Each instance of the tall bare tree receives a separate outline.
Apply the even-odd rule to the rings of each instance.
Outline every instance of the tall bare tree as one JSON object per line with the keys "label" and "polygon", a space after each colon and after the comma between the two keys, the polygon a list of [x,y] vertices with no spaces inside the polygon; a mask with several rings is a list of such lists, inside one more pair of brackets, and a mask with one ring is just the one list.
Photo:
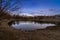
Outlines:
{"label": "tall bare tree", "polygon": [[11,2],[14,0],[0,0],[0,16],[4,15],[5,14],[9,13],[9,11],[15,11],[19,9],[21,7],[18,6],[20,2],[21,1],[15,0],[17,1]]}

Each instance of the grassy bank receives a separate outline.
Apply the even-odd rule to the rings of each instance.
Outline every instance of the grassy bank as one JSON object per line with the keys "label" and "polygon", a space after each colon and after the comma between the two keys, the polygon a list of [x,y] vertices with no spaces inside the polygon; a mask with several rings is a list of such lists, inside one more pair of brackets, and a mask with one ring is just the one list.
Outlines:
{"label": "grassy bank", "polygon": [[5,23],[7,21],[3,22],[0,26],[0,40],[60,40],[60,26],[49,27],[45,29],[41,29],[30,31],[26,31],[16,30],[10,27]]}
{"label": "grassy bank", "polygon": [[4,27],[0,26],[0,40],[60,40],[60,27],[56,26],[58,27],[54,27],[41,30],[40,29],[38,30],[31,31],[25,32],[27,31],[21,31],[20,29],[20,31],[12,29],[11,27],[11,29],[9,28]]}

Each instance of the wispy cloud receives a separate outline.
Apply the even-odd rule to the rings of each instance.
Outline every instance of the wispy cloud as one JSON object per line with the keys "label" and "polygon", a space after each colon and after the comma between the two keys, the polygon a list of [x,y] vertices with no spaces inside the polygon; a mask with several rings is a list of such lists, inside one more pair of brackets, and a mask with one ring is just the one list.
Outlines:
{"label": "wispy cloud", "polygon": [[[19,10],[11,12],[15,14],[26,15],[33,15],[31,16],[40,15],[46,15],[44,16],[49,15],[51,15],[60,14],[60,4],[59,6],[60,2],[59,0],[21,0],[22,4],[19,5],[18,6],[22,5],[21,6],[21,9],[20,11],[19,11]],[[20,12],[21,11],[23,13],[20,13]]]}

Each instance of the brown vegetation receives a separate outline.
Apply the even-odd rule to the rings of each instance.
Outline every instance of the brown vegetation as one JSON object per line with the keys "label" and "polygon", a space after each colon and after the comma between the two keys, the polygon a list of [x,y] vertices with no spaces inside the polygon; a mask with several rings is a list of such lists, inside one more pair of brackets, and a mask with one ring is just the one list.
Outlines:
{"label": "brown vegetation", "polygon": [[24,31],[12,29],[11,27],[6,27],[0,26],[0,40],[60,40],[60,33],[59,29],[60,31],[60,26],[52,27],[44,29],[40,29],[31,31]]}
{"label": "brown vegetation", "polygon": [[[50,28],[42,29],[42,30],[41,29],[38,29],[38,30],[33,30],[33,31],[21,31],[21,30],[16,30],[12,28],[8,24],[8,23],[5,23],[6,21],[4,20],[5,22],[2,21],[0,20],[0,40],[60,40],[60,26],[56,26],[56,27],[50,27]],[[48,17],[49,16],[45,17],[45,16],[37,16],[37,17],[23,17],[23,16],[18,16],[17,14],[16,16],[11,16],[11,15],[9,15],[9,12],[6,11],[7,6],[8,7],[9,4],[8,4],[8,2],[7,2],[7,5],[4,6],[4,7],[2,8],[2,6],[0,5],[0,19],[11,19],[12,18],[12,19],[33,20],[34,21],[35,20],[36,21],[37,20],[37,21],[40,21],[41,19],[50,19],[50,18],[52,19],[56,17]],[[0,0],[0,4],[3,3],[3,2]],[[15,3],[16,4],[16,3]],[[2,9],[1,8],[2,8]],[[3,23],[2,22],[3,22]]]}

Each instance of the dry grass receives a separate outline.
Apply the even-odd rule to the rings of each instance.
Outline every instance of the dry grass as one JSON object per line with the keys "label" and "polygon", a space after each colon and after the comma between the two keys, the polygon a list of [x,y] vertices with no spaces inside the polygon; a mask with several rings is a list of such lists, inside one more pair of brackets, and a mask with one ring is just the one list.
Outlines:
{"label": "dry grass", "polygon": [[[34,30],[34,31],[21,31],[21,30],[16,30],[10,27],[7,27],[7,25],[4,25],[4,23],[2,25],[0,25],[0,40],[60,40],[60,26],[56,26],[56,27],[50,27],[45,29],[38,29],[38,30]],[[3,25],[4,25],[4,26]]]}
{"label": "dry grass", "polygon": [[0,27],[0,40],[60,40],[60,27],[52,28],[44,29],[42,30],[38,29],[40,30],[36,30],[28,32],[22,31],[20,29],[20,31],[8,28],[9,29],[3,28],[5,27]]}

